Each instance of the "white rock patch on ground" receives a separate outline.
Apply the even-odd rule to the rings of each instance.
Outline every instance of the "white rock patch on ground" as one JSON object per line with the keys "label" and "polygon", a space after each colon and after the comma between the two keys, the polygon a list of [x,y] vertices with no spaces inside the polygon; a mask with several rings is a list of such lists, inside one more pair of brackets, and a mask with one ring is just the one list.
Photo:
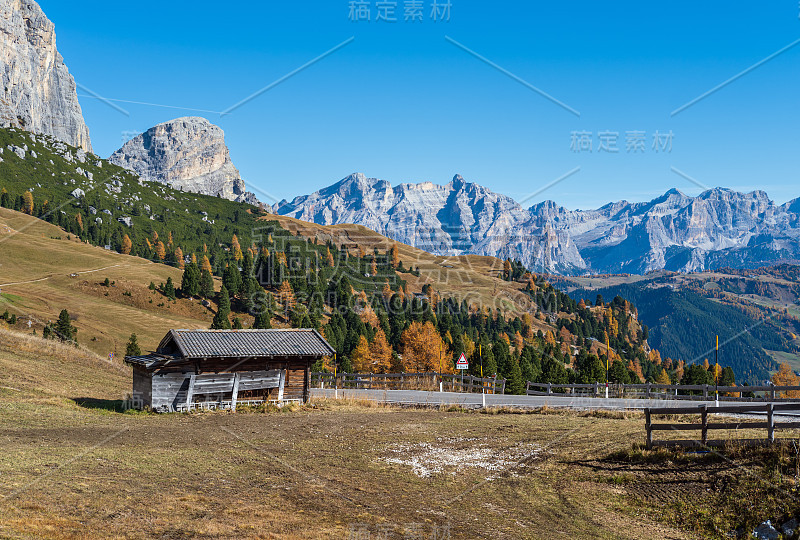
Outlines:
{"label": "white rock patch on ground", "polygon": [[491,473],[486,479],[492,479],[498,476],[500,472],[508,471],[518,466],[522,460],[538,456],[543,450],[539,445],[531,444],[518,445],[502,450],[487,447],[476,441],[480,439],[446,438],[438,438],[435,443],[424,443],[408,444],[398,443],[387,446],[380,460],[386,463],[410,467],[417,477],[428,478],[440,474],[448,474],[455,475],[465,469],[478,469]]}

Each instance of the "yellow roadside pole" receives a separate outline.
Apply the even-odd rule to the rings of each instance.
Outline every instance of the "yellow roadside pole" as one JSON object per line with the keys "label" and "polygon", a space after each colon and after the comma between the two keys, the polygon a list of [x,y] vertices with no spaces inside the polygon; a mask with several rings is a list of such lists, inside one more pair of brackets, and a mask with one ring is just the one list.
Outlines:
{"label": "yellow roadside pole", "polygon": [[607,339],[606,340],[607,349],[606,360],[606,377],[605,394],[605,398],[608,399],[609,395],[609,364],[611,352],[610,347],[609,339],[607,333],[606,335]]}
{"label": "yellow roadside pole", "polygon": [[479,344],[479,348],[480,368],[480,372],[482,387],[482,407],[484,408],[486,407],[485,392],[485,383],[483,379],[484,377],[483,371],[482,354],[482,350],[480,342]]}
{"label": "yellow roadside pole", "polygon": [[719,352],[719,337],[717,334],[716,338],[715,361],[715,369],[714,373],[715,383],[715,401],[717,406],[719,406],[718,380],[719,370],[718,354]]}

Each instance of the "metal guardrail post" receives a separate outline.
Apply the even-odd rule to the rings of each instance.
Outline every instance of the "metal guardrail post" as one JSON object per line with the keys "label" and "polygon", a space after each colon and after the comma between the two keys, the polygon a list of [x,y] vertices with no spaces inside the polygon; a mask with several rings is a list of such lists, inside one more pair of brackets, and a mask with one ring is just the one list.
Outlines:
{"label": "metal guardrail post", "polygon": [[552,383],[547,383],[547,395],[551,395],[552,393]]}
{"label": "metal guardrail post", "polygon": [[708,384],[704,384],[703,387],[703,399],[706,400],[708,399],[708,390],[709,386]]}

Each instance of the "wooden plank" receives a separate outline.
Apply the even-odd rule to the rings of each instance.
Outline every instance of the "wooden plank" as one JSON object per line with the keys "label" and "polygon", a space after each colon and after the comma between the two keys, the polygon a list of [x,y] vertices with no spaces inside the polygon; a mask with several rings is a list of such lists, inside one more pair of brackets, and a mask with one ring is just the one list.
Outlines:
{"label": "wooden plank", "polygon": [[752,429],[764,429],[768,427],[768,422],[759,422],[721,423],[707,423],[707,429],[712,430],[729,430]]}
{"label": "wooden plank", "polygon": [[278,401],[283,401],[284,390],[284,386],[286,377],[286,373],[285,370],[281,370],[280,374],[278,390]]}
{"label": "wooden plank", "polygon": [[191,406],[193,395],[195,378],[196,376],[193,372],[189,378],[189,384],[186,396],[186,404],[187,408]]}
{"label": "wooden plank", "polygon": [[234,413],[236,410],[236,405],[238,394],[240,377],[238,373],[234,375],[233,388],[231,398],[231,408]]}
{"label": "wooden plank", "polygon": [[656,431],[674,431],[697,430],[702,430],[704,425],[700,423],[694,424],[681,423],[671,424],[666,424],[660,423],[658,424],[651,424],[651,430]]}

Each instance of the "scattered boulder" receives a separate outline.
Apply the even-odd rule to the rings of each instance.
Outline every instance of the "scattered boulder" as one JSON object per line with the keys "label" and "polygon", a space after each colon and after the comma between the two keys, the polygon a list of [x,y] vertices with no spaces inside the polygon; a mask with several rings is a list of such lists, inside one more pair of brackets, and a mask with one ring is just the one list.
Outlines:
{"label": "scattered boulder", "polygon": [[71,195],[75,198],[80,199],[78,198],[83,198],[85,197],[85,193],[82,189],[78,188],[77,188],[71,192]]}
{"label": "scattered boulder", "polygon": [[779,540],[780,534],[775,528],[769,519],[758,526],[753,532],[754,537],[760,540]]}
{"label": "scattered boulder", "polygon": [[133,224],[131,218],[126,216],[127,217],[124,217],[118,218],[118,221],[123,224],[130,228]]}
{"label": "scattered boulder", "polygon": [[781,527],[781,531],[784,537],[793,537],[798,527],[799,523],[797,519],[792,519],[785,523]]}

